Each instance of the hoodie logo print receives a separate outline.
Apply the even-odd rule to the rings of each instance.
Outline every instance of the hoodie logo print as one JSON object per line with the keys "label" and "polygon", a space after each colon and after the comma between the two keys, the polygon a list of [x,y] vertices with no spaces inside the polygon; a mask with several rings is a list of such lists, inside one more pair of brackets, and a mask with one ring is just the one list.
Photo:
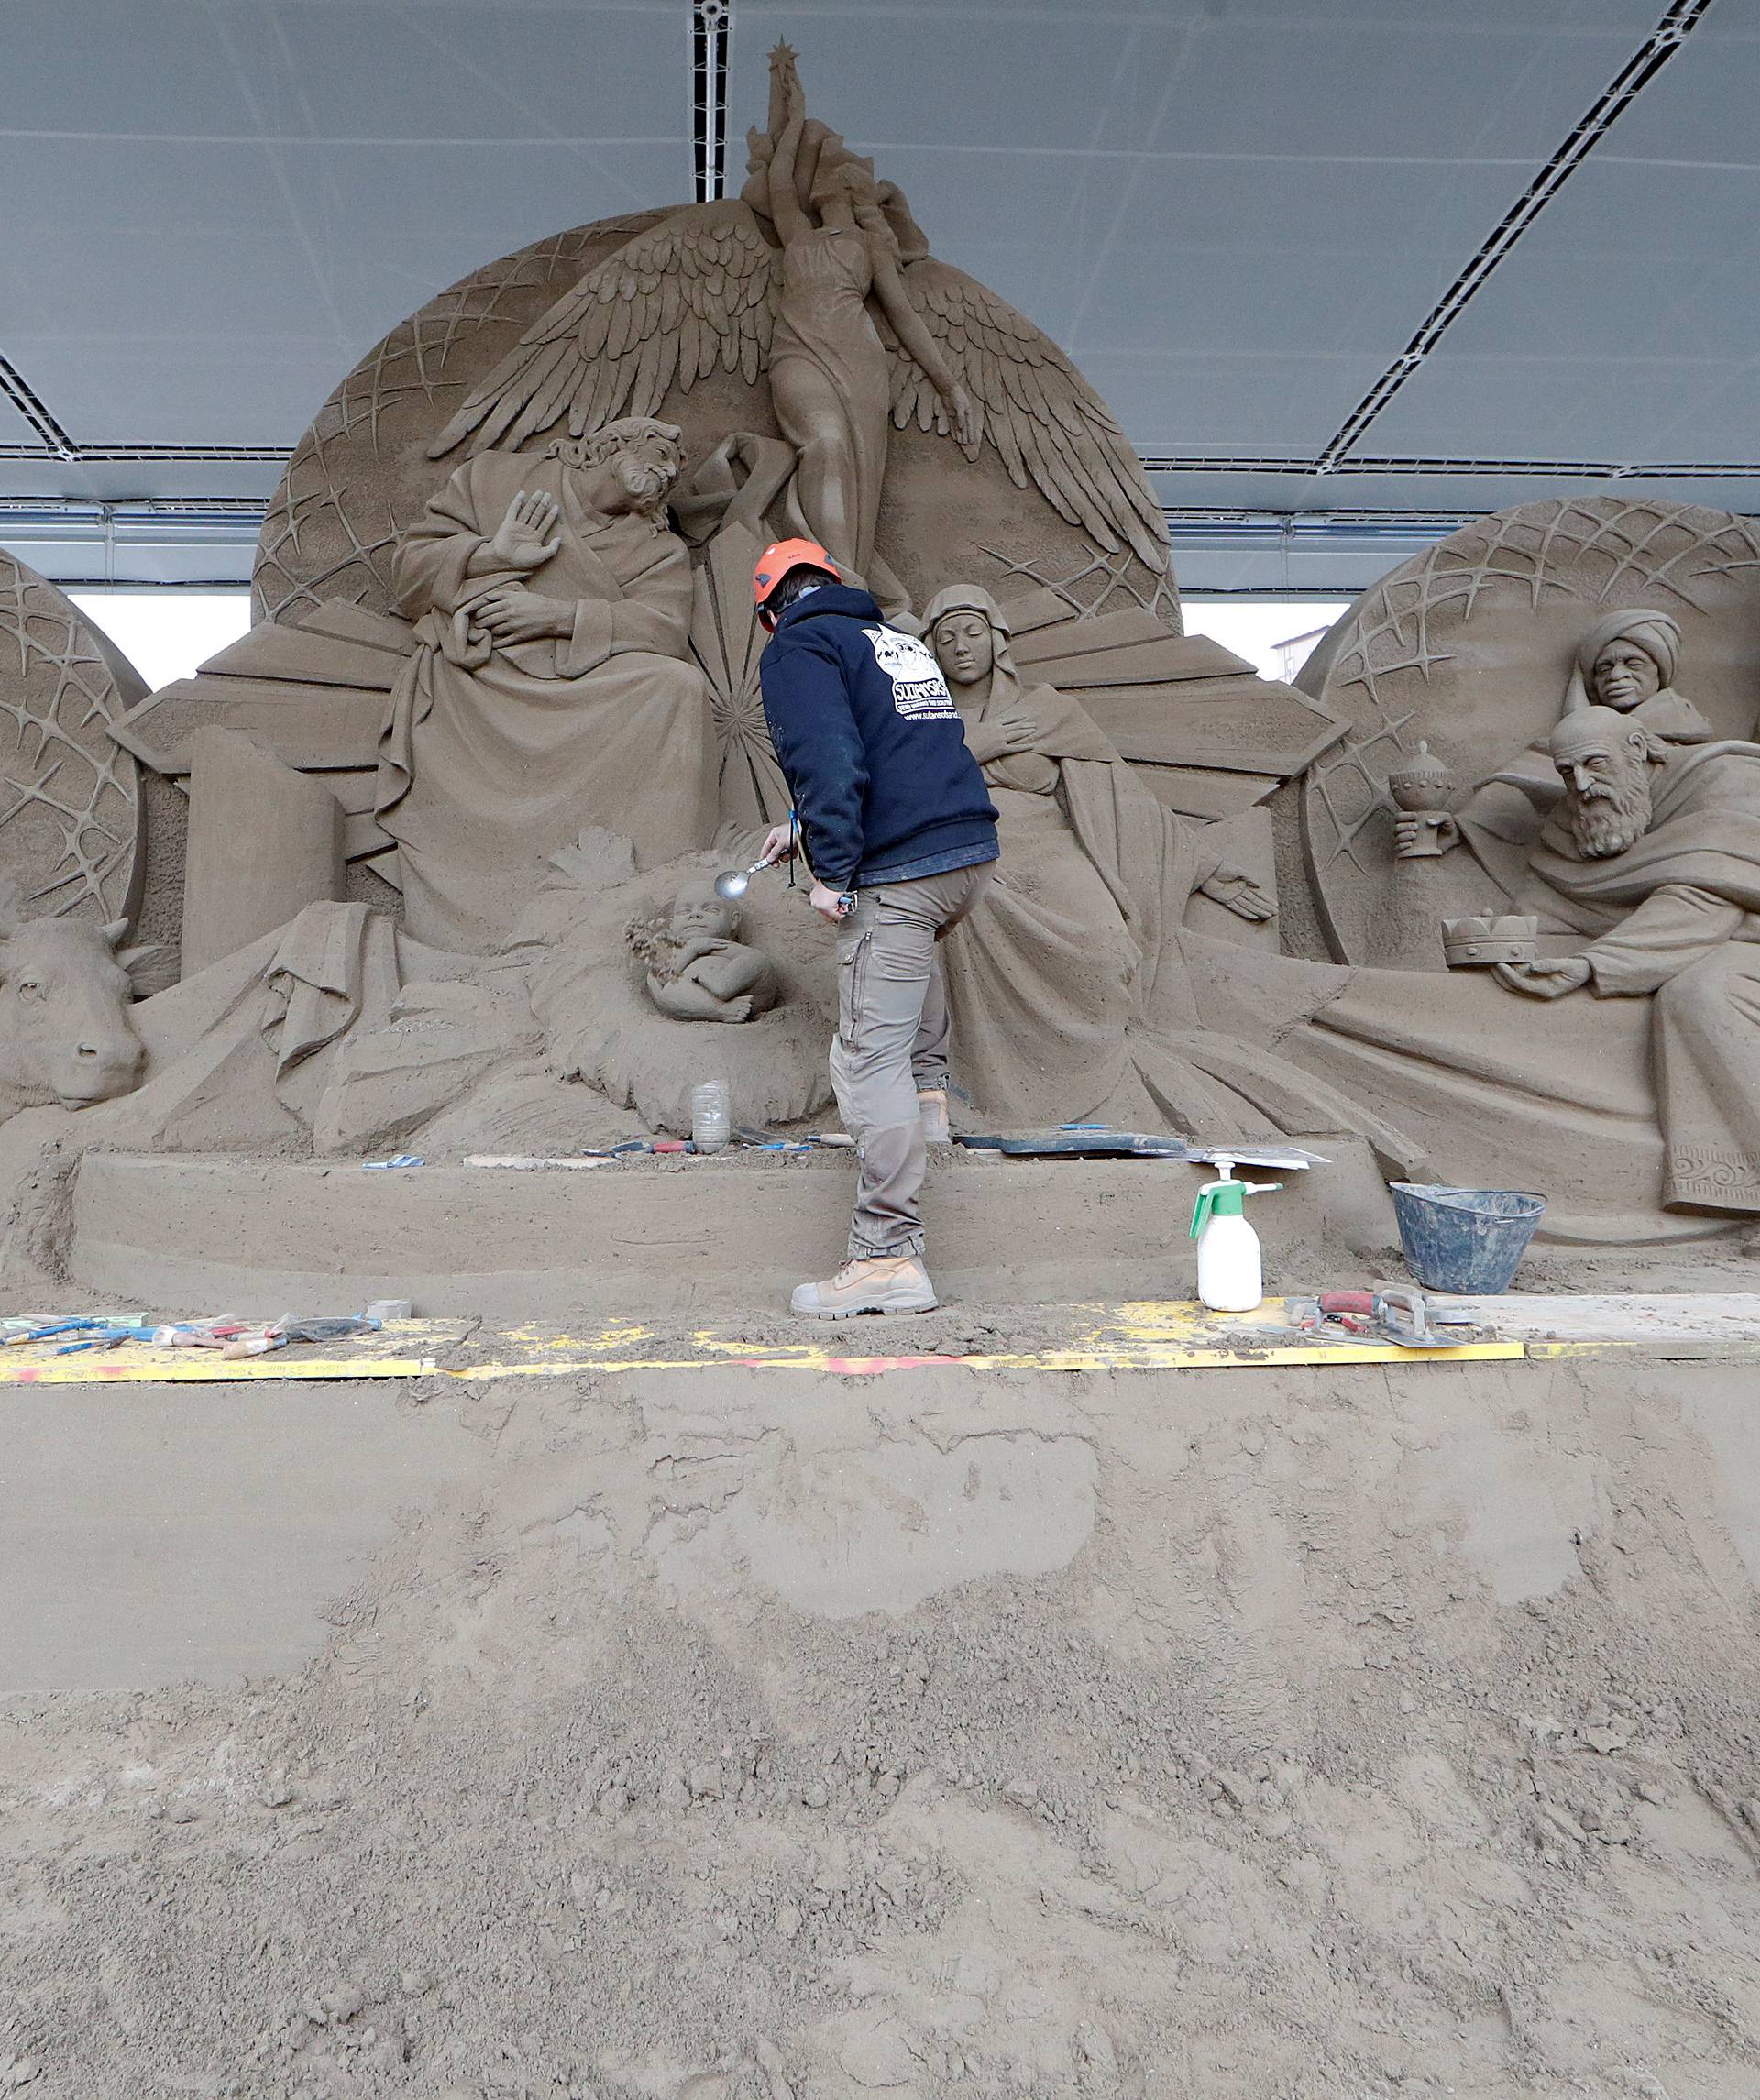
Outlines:
{"label": "hoodie logo print", "polygon": [[894,706],[898,713],[911,720],[934,720],[956,719],[952,698],[934,656],[921,640],[886,627],[864,628],[880,669],[892,682]]}

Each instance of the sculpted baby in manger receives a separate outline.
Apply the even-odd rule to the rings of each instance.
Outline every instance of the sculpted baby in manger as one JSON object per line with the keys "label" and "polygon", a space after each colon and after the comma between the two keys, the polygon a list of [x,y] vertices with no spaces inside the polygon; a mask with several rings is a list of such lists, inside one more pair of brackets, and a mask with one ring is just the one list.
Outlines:
{"label": "sculpted baby in manger", "polygon": [[740,917],[735,907],[717,896],[710,882],[687,884],[679,892],[665,930],[633,930],[632,942],[649,962],[645,989],[658,1010],[676,1019],[739,1024],[770,1009],[776,1003],[778,985],[775,965],[761,951],[739,942]]}

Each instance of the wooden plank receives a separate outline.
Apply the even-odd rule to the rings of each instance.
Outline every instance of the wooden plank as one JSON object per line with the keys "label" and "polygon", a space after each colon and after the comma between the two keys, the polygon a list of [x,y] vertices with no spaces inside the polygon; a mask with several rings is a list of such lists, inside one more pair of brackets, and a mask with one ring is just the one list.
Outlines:
{"label": "wooden plank", "polygon": [[1284,707],[1293,721],[1326,722],[1333,719],[1331,710],[1288,686],[1260,678],[1249,670],[1243,675],[1199,679],[1153,682],[1094,680],[1091,684],[1057,680],[1057,689],[1089,704],[1092,698],[1150,709],[1160,706],[1204,707],[1228,712],[1238,708]]}
{"label": "wooden plank", "polygon": [[1145,699],[1138,689],[1126,688],[1084,693],[1078,696],[1101,729],[1126,758],[1164,764],[1187,764],[1288,778],[1298,773],[1345,733],[1345,724],[1287,704],[1272,687],[1269,704],[1240,700],[1223,705],[1180,697]]}
{"label": "wooden plank", "polygon": [[401,657],[409,655],[413,647],[413,626],[400,617],[372,611],[342,600],[324,600],[292,625],[301,630],[378,648]]}
{"label": "wooden plank", "polygon": [[1133,761],[1133,770],[1160,802],[1181,814],[1209,822],[1229,819],[1262,802],[1282,784],[1278,775],[1227,772],[1210,768],[1163,764]]}
{"label": "wooden plank", "polygon": [[198,676],[225,676],[390,691],[402,669],[403,660],[382,648],[292,627],[263,621],[202,665]]}
{"label": "wooden plank", "polygon": [[286,764],[300,770],[355,769],[376,764],[379,742],[387,711],[382,696],[319,688],[305,697],[270,700],[247,699],[228,703],[218,718],[226,726],[244,730]]}
{"label": "wooden plank", "polygon": [[1105,682],[1119,676],[1126,647],[1156,651],[1157,677],[1172,679],[1252,675],[1253,666],[1206,635],[1175,635],[1163,629],[1145,640],[1140,633],[1133,643],[1121,635],[1117,643],[1090,650],[1086,640],[1090,632],[1106,623],[1083,621],[1038,633],[1016,644],[1017,662],[1032,665],[1035,674],[1059,686],[1078,682],[1075,672],[1062,667],[1091,658],[1107,667],[1096,670],[1091,682]]}

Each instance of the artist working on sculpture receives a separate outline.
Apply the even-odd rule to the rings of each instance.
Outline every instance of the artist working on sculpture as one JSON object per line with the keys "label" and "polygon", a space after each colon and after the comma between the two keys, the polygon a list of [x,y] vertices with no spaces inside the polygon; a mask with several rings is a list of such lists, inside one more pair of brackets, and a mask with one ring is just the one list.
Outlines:
{"label": "artist working on sculpture", "polygon": [[[928,1311],[937,1303],[921,1255],[925,1238],[918,1205],[927,1161],[920,1092],[945,1092],[949,1025],[935,943],[978,902],[996,860],[996,816],[940,668],[923,643],[886,625],[871,595],[844,586],[824,548],[798,539],[767,548],[754,575],[760,616],[773,635],[760,665],[765,718],[798,812],[801,843],[814,877],[811,904],[838,931],[839,1027],[830,1055],[830,1075],[846,1127],[857,1141],[858,1187],[846,1264],[830,1281],[804,1283],[793,1295],[796,1312],[832,1319],[864,1311]],[[789,850],[788,834],[778,827],[764,848],[772,855]]]}
{"label": "artist working on sculpture", "polygon": [[398,843],[408,929],[430,945],[481,952],[500,945],[550,856],[594,824],[629,837],[642,864],[709,841],[716,827],[717,761],[707,684],[688,656],[692,584],[687,547],[666,525],[666,500],[680,468],[679,432],[672,425],[635,417],[606,426],[581,442],[557,441],[540,457],[485,451],[460,467],[396,549],[393,571],[402,610],[417,622],[417,648],[396,689],[380,757],[376,815]]}

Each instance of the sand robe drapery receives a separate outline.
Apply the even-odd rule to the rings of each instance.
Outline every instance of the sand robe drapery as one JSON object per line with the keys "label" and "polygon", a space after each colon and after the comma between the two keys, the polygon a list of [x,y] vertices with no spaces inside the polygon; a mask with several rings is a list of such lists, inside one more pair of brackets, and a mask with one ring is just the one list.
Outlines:
{"label": "sand robe drapery", "polygon": [[[1193,891],[1217,871],[1220,856],[1204,831],[1160,805],[1077,701],[1043,685],[1023,690],[996,600],[976,587],[953,587],[933,599],[923,614],[926,633],[954,609],[976,610],[992,626],[995,664],[988,699],[962,712],[974,731],[1015,709],[1037,725],[1031,750],[990,758],[983,770],[999,814],[1000,864],[984,900],[940,946],[952,1024],[954,1071],[988,1119],[1004,1126],[1044,1126],[1103,1112],[1109,1121],[1223,1137],[1282,1130],[1353,1130],[1368,1138],[1389,1166],[1402,1171],[1421,1162],[1396,1130],[1272,1050],[1281,994],[1237,1008],[1245,1030],[1204,1009],[1186,944],[1229,958],[1248,951],[1183,933],[1182,924]],[[1298,1006],[1284,1026],[1332,995],[1349,973],[1292,980]]]}
{"label": "sand robe drapery", "polygon": [[[684,544],[635,516],[599,514],[579,498],[577,473],[561,460],[487,452],[460,467],[397,550],[392,569],[402,609],[416,621],[417,648],[398,686],[380,753],[378,819],[399,844],[408,927],[432,945],[484,953],[500,945],[549,861],[591,824],[628,836],[642,865],[709,843],[716,826],[717,756],[707,685],[687,654],[693,585]],[[570,633],[502,647],[471,616],[487,593],[512,583],[577,606]],[[561,504],[558,552],[529,576],[500,566],[490,542],[519,490],[549,493]]]}

